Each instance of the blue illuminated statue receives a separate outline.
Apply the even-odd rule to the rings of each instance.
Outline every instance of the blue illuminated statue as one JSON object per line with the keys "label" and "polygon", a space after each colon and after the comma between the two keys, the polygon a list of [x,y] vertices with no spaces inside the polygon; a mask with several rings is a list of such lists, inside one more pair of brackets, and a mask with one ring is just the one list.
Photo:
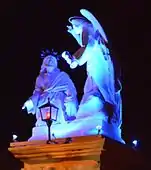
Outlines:
{"label": "blue illuminated statue", "polygon": [[[44,58],[40,73],[36,81],[36,85],[34,93],[24,105],[28,110],[28,112],[36,113],[37,119],[36,127],[33,128],[32,137],[28,140],[47,139],[47,127],[43,125],[40,119],[38,107],[46,103],[49,97],[53,103],[59,106],[60,113],[58,119],[59,124],[53,124],[51,127],[51,134],[54,134],[55,138],[61,138],[77,136],[97,135],[99,133],[106,136],[121,142],[124,142],[121,137],[122,112],[121,87],[121,82],[114,77],[114,68],[108,47],[108,40],[101,26],[94,16],[87,10],[81,8],[80,12],[84,16],[80,17],[78,16],[69,18],[70,26],[67,26],[67,30],[76,40],[80,46],[79,50],[72,55],[67,51],[63,51],[62,56],[70,66],[71,70],[86,63],[87,73],[87,78],[84,87],[84,93],[81,101],[79,107],[77,105],[76,90],[71,80],[68,75],[57,68],[57,61],[55,57],[49,55]],[[65,121],[63,115],[65,112],[68,116],[66,117],[77,117],[72,121],[68,121],[68,123],[64,123]]]}
{"label": "blue illuminated statue", "polygon": [[[65,51],[62,53],[62,57],[65,59],[72,69],[73,69],[86,63],[87,73],[87,77],[84,88],[84,94],[77,113],[77,120],[85,121],[89,117],[91,117],[91,123],[89,123],[85,126],[81,127],[87,131],[91,130],[91,125],[95,120],[99,120],[104,134],[110,137],[121,141],[121,133],[120,129],[122,121],[122,107],[120,91],[121,91],[121,86],[120,81],[115,80],[113,63],[110,55],[109,50],[107,47],[108,41],[106,36],[101,26],[94,16],[87,10],[81,9],[80,11],[83,16],[81,17],[77,16],[69,18],[70,26],[67,26],[67,30],[76,40],[81,48],[72,55],[69,52]],[[119,83],[118,87],[117,89],[115,85],[115,81]]]}
{"label": "blue illuminated statue", "polygon": [[44,57],[40,72],[36,80],[35,87],[35,89],[32,96],[24,103],[23,110],[26,106],[28,113],[31,113],[36,114],[37,121],[36,123],[36,127],[43,126],[47,125],[41,119],[39,107],[40,107],[47,103],[49,98],[51,103],[52,103],[58,108],[59,108],[57,116],[57,123],[65,123],[65,122],[70,120],[70,118],[74,119],[76,116],[78,104],[77,99],[77,94],[76,89],[72,81],[68,75],[64,72],[57,68],[57,60],[53,55],[49,54],[48,54]]}

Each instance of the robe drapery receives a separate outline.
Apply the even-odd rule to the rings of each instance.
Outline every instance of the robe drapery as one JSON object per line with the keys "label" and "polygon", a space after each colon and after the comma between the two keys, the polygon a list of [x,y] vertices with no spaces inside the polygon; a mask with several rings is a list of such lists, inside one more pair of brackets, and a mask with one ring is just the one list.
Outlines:
{"label": "robe drapery", "polygon": [[35,89],[32,96],[29,98],[32,100],[34,107],[34,108],[36,115],[37,121],[36,126],[40,126],[42,124],[39,109],[39,107],[47,103],[49,99],[52,104],[59,108],[57,119],[58,124],[59,123],[62,123],[66,121],[69,117],[70,120],[70,117],[75,117],[76,115],[78,105],[77,100],[77,94],[76,89],[72,81],[66,72],[62,72],[58,69],[55,69],[53,72],[49,73],[40,73],[36,80]]}
{"label": "robe drapery", "polygon": [[[84,25],[82,34],[78,36],[80,37],[82,41],[77,41],[81,47],[78,51],[76,51],[73,55],[78,61],[78,63],[80,66],[86,63],[87,73],[87,79],[85,83],[84,90],[84,94],[78,110],[77,117],[85,117],[95,112],[99,112],[103,110],[104,112],[106,112],[109,117],[112,117],[112,122],[116,123],[118,127],[119,125],[120,127],[122,119],[121,116],[121,109],[122,105],[121,100],[120,91],[116,89],[115,88],[114,67],[107,48],[104,44],[101,43],[101,39],[97,38],[99,37],[98,32],[94,31],[93,27],[85,27]],[[107,106],[110,110],[104,110],[106,108],[103,106]],[[78,42],[82,42],[82,46],[80,43]]]}

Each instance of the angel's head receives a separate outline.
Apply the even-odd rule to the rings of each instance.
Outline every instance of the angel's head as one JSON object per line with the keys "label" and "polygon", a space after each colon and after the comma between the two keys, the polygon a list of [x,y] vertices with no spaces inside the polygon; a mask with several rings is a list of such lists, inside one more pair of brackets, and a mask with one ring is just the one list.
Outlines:
{"label": "angel's head", "polygon": [[75,17],[70,17],[68,21],[69,21],[72,26],[67,26],[68,28],[68,32],[72,34],[77,41],[79,45],[83,47],[87,45],[89,40],[88,39],[89,34],[91,34],[93,27],[90,21],[83,17],[73,16]]}
{"label": "angel's head", "polygon": [[[96,37],[98,40],[98,35],[100,35],[99,37],[106,43],[108,43],[108,41],[105,33],[102,27],[95,17],[92,13],[85,9],[81,9],[80,12],[82,15],[82,17],[77,16],[71,17],[70,16],[69,21],[72,25],[72,29],[74,30],[70,30],[69,28],[68,32],[72,33],[74,32],[75,34],[79,34],[79,35],[85,32],[86,32],[90,35],[95,39]],[[96,36],[97,33],[97,38]]]}
{"label": "angel's head", "polygon": [[83,27],[86,27],[91,26],[91,22],[86,19],[87,18],[75,16],[74,17],[70,17],[69,20],[70,24],[71,23],[75,33],[78,34],[82,33],[83,29]]}

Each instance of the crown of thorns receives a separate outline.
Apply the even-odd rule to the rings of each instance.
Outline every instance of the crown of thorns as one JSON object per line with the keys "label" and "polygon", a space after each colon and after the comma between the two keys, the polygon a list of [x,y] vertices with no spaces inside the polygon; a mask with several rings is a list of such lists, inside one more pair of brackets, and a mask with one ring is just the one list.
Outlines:
{"label": "crown of thorns", "polygon": [[51,50],[51,51],[48,49],[42,49],[40,55],[41,58],[43,59],[49,55],[53,56],[54,57],[58,60],[59,60],[59,58],[58,53],[54,51],[54,49]]}

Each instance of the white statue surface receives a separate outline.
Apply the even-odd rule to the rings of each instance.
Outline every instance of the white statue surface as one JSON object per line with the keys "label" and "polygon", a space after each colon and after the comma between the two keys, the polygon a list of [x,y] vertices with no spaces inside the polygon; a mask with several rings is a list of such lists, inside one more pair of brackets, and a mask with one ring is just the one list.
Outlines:
{"label": "white statue surface", "polygon": [[[82,9],[80,11],[83,16],[81,17],[77,16],[69,18],[70,25],[67,27],[67,31],[75,38],[77,42],[80,46],[79,50],[72,54],[66,51],[63,52],[61,56],[63,57],[70,66],[71,70],[86,63],[87,74],[87,78],[84,87],[82,100],[81,101],[79,107],[77,107],[76,90],[71,80],[67,74],[61,71],[57,68],[56,59],[53,65],[53,72],[52,67],[45,67],[45,63],[50,56],[46,57],[43,62],[41,70],[36,82],[36,86],[35,90],[33,94],[30,98],[23,106],[28,108],[28,112],[36,113],[37,119],[36,127],[33,130],[33,136],[28,140],[47,139],[47,127],[43,123],[39,122],[39,114],[37,110],[37,106],[43,105],[49,97],[53,101],[60,105],[60,116],[58,119],[59,124],[53,124],[51,127],[51,134],[57,138],[61,138],[77,136],[96,135],[98,132],[98,127],[102,127],[99,129],[99,133],[103,135],[116,140],[124,143],[121,137],[122,111],[121,89],[121,85],[120,81],[115,79],[114,72],[114,68],[110,53],[107,47],[108,41],[103,29],[95,17],[88,10]],[[76,118],[75,120],[66,122],[62,116],[65,111],[69,117],[74,115]],[[48,74],[44,73],[44,70],[47,68]],[[63,109],[66,104],[70,105],[64,108],[68,110]],[[118,82],[118,86],[117,86],[115,82]],[[52,71],[48,71],[49,69]]]}

